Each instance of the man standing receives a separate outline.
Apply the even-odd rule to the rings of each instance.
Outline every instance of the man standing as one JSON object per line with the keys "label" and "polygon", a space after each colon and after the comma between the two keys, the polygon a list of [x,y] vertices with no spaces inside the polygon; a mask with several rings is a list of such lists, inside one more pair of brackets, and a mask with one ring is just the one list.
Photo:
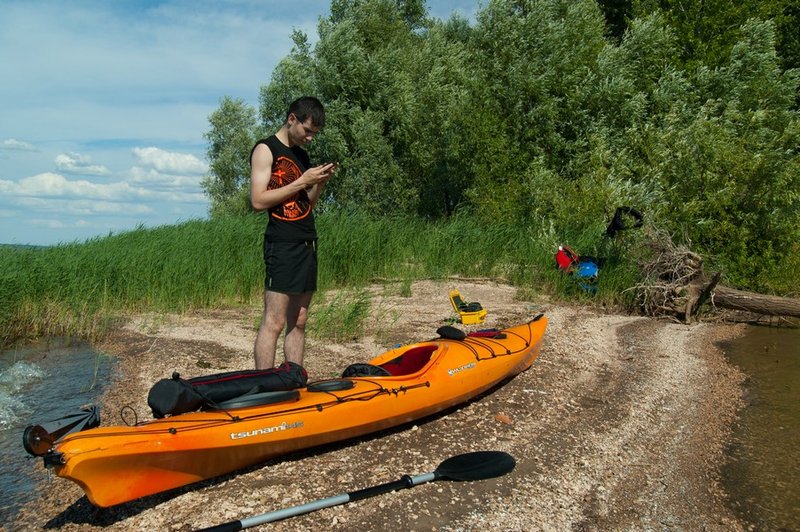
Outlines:
{"label": "man standing", "polygon": [[268,221],[264,238],[264,256],[266,271],[263,315],[254,346],[256,369],[274,368],[277,340],[285,326],[284,354],[287,361],[302,365],[304,356],[305,328],[309,304],[316,288],[317,272],[316,230],[312,209],[319,198],[324,187],[337,167],[334,163],[311,167],[308,154],[302,147],[311,141],[326,123],[323,105],[314,97],[301,97],[290,105],[285,122],[275,135],[257,142],[251,153],[251,181],[250,198],[253,208],[258,211],[268,210]]}

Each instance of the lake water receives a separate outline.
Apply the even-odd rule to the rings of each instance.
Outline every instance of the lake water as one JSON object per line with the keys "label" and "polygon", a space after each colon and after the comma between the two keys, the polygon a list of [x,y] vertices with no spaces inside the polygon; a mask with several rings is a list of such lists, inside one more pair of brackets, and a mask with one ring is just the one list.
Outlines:
{"label": "lake water", "polygon": [[0,525],[11,522],[21,506],[34,497],[40,481],[47,476],[30,461],[40,459],[32,457],[23,449],[22,438],[24,428],[28,425],[41,423],[53,420],[75,411],[85,404],[96,403],[110,372],[111,358],[92,350],[89,345],[56,340],[45,344],[0,352],[0,494]]}
{"label": "lake water", "polygon": [[751,327],[745,336],[733,342],[722,345],[730,361],[747,374],[745,398],[747,404],[734,428],[733,440],[728,450],[729,461],[722,471],[723,485],[731,496],[731,506],[738,515],[759,530],[800,530],[800,407],[800,330],[763,327]]}

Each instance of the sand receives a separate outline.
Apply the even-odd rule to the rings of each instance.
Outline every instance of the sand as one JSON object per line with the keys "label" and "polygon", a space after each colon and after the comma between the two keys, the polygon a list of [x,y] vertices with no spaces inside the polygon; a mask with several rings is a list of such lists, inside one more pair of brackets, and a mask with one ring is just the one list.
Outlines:
{"label": "sand", "polygon": [[[214,525],[430,471],[449,456],[476,450],[501,450],[517,459],[515,470],[499,478],[475,482],[439,481],[262,526],[266,530],[612,530],[743,530],[747,527],[729,510],[719,479],[725,446],[741,403],[743,375],[728,363],[715,342],[741,334],[741,326],[716,323],[683,324],[604,311],[591,305],[522,300],[514,287],[482,280],[416,281],[409,296],[392,284],[371,287],[371,311],[365,338],[307,342],[305,366],[312,380],[337,376],[349,363],[362,362],[395,345],[435,337],[435,330],[455,317],[447,295],[450,288],[458,288],[466,300],[480,302],[489,312],[483,327],[511,326],[544,311],[550,321],[541,353],[532,368],[484,396],[453,411],[369,437],[293,454],[238,473],[107,509],[94,508],[75,484],[55,477],[48,483],[43,470],[41,497],[22,509],[14,528],[43,528],[61,530],[190,530]],[[150,418],[145,395],[154,382],[177,371],[186,377],[253,367],[251,349],[261,308],[252,307],[176,315],[135,315],[99,347],[116,358],[115,378],[100,407],[107,424]]]}

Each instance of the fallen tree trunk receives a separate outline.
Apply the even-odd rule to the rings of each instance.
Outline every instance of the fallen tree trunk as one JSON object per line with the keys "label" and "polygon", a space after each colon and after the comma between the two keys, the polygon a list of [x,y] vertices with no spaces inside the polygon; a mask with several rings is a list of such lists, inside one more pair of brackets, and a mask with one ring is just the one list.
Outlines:
{"label": "fallen tree trunk", "polygon": [[774,316],[800,317],[800,300],[776,296],[772,296],[739,290],[723,286],[718,286],[712,291],[711,301],[713,306]]}
{"label": "fallen tree trunk", "polygon": [[683,246],[676,246],[666,235],[654,233],[648,245],[653,252],[651,258],[641,266],[643,282],[636,287],[637,297],[641,312],[646,315],[657,316],[670,316],[682,322],[691,323],[706,302],[715,307],[766,315],[800,318],[800,300],[777,296],[773,296],[738,290],[718,284],[721,278],[721,271],[709,277],[703,267],[703,257]]}

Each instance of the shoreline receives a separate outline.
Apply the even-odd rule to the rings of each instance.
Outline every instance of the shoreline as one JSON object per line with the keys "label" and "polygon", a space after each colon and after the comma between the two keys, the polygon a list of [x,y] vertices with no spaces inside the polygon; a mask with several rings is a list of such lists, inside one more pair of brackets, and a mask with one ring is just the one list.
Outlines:
{"label": "shoreline", "polygon": [[[270,530],[352,529],[376,530],[398,526],[408,530],[539,529],[705,528],[711,530],[746,530],[726,504],[719,477],[733,423],[742,405],[741,386],[745,376],[727,362],[717,343],[740,335],[743,326],[705,323],[688,326],[655,319],[604,313],[599,310],[539,301],[517,301],[514,287],[490,282],[419,282],[412,284],[411,297],[403,297],[383,287],[374,287],[368,335],[357,342],[307,342],[305,366],[312,381],[333,376],[351,362],[362,362],[394,345],[430,338],[452,313],[447,294],[452,287],[490,311],[485,323],[476,328],[513,325],[544,311],[550,321],[540,356],[531,369],[478,400],[420,422],[355,440],[289,455],[247,470],[109,509],[92,508],[76,485],[56,477],[38,499],[23,507],[17,519],[16,526],[70,530],[97,528],[186,530],[205,527],[435,469],[443,459],[464,452],[493,449],[509,452],[518,460],[515,471],[501,478],[471,483],[439,482],[271,524]],[[139,420],[151,419],[145,400],[151,384],[177,370],[187,377],[253,367],[251,349],[260,308],[210,311],[182,316],[137,316],[98,347],[116,358],[115,375],[100,406],[104,424],[119,424],[122,406],[131,406]]]}

